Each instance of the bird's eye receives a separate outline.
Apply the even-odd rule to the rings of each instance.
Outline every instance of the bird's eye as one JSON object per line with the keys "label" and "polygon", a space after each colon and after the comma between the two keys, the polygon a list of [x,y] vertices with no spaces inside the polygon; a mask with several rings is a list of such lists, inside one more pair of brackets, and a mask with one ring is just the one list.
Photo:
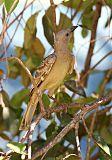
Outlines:
{"label": "bird's eye", "polygon": [[69,33],[66,33],[66,36],[69,36]]}

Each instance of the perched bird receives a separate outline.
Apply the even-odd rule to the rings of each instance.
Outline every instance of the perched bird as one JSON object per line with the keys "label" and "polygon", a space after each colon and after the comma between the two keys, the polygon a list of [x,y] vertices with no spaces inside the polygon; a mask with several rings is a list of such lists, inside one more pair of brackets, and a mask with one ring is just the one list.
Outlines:
{"label": "perched bird", "polygon": [[[74,68],[74,65],[75,61],[74,56],[73,56],[68,48],[68,42],[72,36],[72,32],[79,26],[71,26],[73,27],[63,30],[62,30],[57,33],[56,32],[54,43],[54,53],[45,58],[41,65],[37,68],[34,79],[35,81],[35,86],[32,87],[31,92],[31,96],[28,105],[27,109],[24,115],[20,126],[20,130],[28,130],[30,126],[34,113],[36,109],[37,103],[39,103],[43,101],[39,101],[42,97],[42,93],[46,90],[48,90],[48,95],[51,97],[54,93],[57,88],[63,83],[63,81],[67,74],[71,74]],[[41,111],[42,113],[44,110],[44,106],[41,104],[40,103]]]}

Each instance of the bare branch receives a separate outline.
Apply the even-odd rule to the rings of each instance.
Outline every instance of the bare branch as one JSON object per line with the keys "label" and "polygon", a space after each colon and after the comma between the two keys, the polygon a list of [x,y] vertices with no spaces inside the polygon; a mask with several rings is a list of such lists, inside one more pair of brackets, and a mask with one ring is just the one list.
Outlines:
{"label": "bare branch", "polygon": [[[98,22],[101,12],[101,9],[102,5],[101,1],[97,0],[96,6],[96,10],[94,15],[92,29],[90,42],[95,39],[96,39],[96,34]],[[94,43],[90,43],[90,44],[87,56],[85,64],[85,66],[84,70],[82,74],[83,75],[89,70],[92,56],[93,54],[95,43],[93,42]],[[83,84],[85,87],[88,78],[87,77],[83,80]]]}
{"label": "bare branch", "polygon": [[31,134],[29,134],[27,142],[28,142],[28,160],[31,160],[32,154],[31,143],[32,145],[32,137],[33,133]]}
{"label": "bare branch", "polygon": [[108,53],[97,62],[90,70],[92,70],[96,68],[96,66],[97,66],[106,58],[110,55],[112,54],[112,51],[111,51]]}
{"label": "bare branch", "polygon": [[89,112],[92,110],[96,109],[97,108],[104,103],[112,99],[112,91],[107,95],[105,96],[100,98],[96,101],[90,104],[86,105],[85,104],[81,111],[75,114],[73,120],[64,128],[62,130],[55,138],[44,147],[42,149],[38,150],[37,151],[33,156],[32,159],[33,160],[40,156],[41,156],[55,145],[60,142],[65,135],[78,123],[76,122],[79,122],[82,118],[83,117]]}
{"label": "bare branch", "polygon": [[78,133],[79,127],[79,122],[77,122],[77,124],[75,126],[75,132],[76,142],[78,154],[78,155],[81,159],[81,151],[79,137]]}
{"label": "bare branch", "polygon": [[88,137],[88,142],[86,154],[86,158],[84,159],[89,160],[90,158],[90,154],[91,144],[91,140],[93,132],[95,120],[97,111],[97,109],[93,115],[92,120],[90,127],[90,129]]}

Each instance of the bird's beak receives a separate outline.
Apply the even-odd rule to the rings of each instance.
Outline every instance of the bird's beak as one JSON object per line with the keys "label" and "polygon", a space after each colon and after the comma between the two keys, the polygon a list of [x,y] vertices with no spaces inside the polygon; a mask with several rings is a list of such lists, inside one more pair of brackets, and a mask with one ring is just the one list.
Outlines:
{"label": "bird's beak", "polygon": [[72,33],[78,26],[73,26],[70,28],[71,30]]}

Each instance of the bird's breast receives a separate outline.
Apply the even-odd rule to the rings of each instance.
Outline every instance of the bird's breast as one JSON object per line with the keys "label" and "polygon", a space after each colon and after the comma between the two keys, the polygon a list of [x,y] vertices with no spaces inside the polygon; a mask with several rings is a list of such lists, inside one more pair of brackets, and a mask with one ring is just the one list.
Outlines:
{"label": "bird's breast", "polygon": [[71,63],[71,59],[70,57],[62,56],[63,57],[58,58],[60,57],[57,57],[56,61],[52,68],[50,72],[47,76],[46,79],[45,79],[40,87],[42,90],[50,89],[54,87],[54,88],[58,88],[63,81],[65,77],[68,73],[70,64]]}

